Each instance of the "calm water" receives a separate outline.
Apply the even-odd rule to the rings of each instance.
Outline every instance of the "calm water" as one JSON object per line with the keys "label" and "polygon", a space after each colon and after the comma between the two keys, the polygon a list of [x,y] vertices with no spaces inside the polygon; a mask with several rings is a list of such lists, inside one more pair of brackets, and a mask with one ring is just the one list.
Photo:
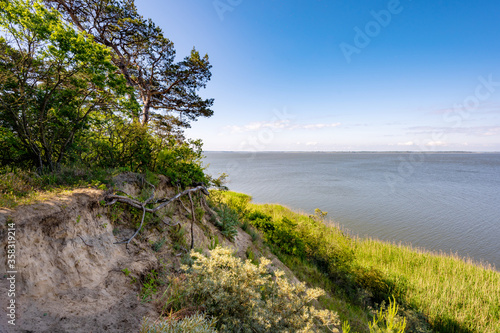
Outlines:
{"label": "calm water", "polygon": [[415,246],[437,251],[455,252],[462,256],[469,256],[478,261],[486,261],[500,268],[500,154],[448,154],[328,153],[248,153],[206,152],[205,163],[209,164],[208,170],[213,176],[226,171],[230,176],[228,185],[231,190],[252,195],[255,203],[280,203],[295,209],[313,213],[316,207],[328,212],[329,217],[359,236],[370,236],[385,240],[410,243]]}

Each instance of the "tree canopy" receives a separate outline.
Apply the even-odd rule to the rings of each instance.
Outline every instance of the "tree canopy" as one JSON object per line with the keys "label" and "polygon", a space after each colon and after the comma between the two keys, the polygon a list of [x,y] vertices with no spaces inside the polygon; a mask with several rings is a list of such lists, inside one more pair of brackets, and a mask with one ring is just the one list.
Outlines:
{"label": "tree canopy", "polygon": [[211,76],[208,55],[202,56],[194,49],[182,60],[176,63],[174,45],[152,21],[144,19],[138,12],[132,0],[0,0],[0,102],[0,169],[6,166],[55,170],[64,163],[89,168],[125,168],[132,171],[152,171],[166,174],[176,185],[187,186],[193,181],[206,181],[200,162],[202,141],[185,139],[181,131],[198,118],[211,116],[213,99],[202,99],[197,92],[205,87]]}
{"label": "tree canopy", "polygon": [[[112,60],[126,79],[128,84],[135,88],[138,100],[142,107],[140,118],[142,124],[147,124],[152,117],[169,122],[172,126],[189,127],[189,122],[195,120],[199,117],[209,117],[214,113],[210,108],[213,103],[213,99],[203,99],[197,93],[199,89],[204,88],[211,77],[210,66],[208,55],[202,56],[193,48],[191,54],[179,62],[175,62],[175,51],[173,43],[163,35],[163,31],[150,20],[144,19],[138,12],[133,0],[44,0],[50,5],[59,10],[67,20],[73,23],[80,31],[84,31],[93,36],[96,41],[112,49]],[[151,110],[164,111],[162,114]]]}
{"label": "tree canopy", "polygon": [[88,126],[93,113],[103,113],[112,108],[119,108],[128,90],[122,75],[116,75],[116,67],[112,64],[109,49],[95,42],[86,34],[79,32],[63,22],[57,12],[49,10],[37,1],[13,0],[9,1],[1,0],[0,5],[0,26],[4,32],[4,37],[0,38],[0,123],[2,127],[0,144],[4,147],[0,153],[3,163],[30,162],[40,168],[47,167],[52,168],[63,161],[74,142],[75,135]]}

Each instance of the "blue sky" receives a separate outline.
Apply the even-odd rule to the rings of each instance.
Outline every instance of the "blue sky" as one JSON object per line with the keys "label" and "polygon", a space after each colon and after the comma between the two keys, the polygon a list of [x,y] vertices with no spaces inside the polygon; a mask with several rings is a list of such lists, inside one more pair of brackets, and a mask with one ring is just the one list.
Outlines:
{"label": "blue sky", "polygon": [[498,1],[450,1],[287,0],[137,0],[136,4],[143,15],[152,18],[175,44],[179,59],[187,55],[193,46],[210,57],[213,76],[206,89],[200,92],[201,96],[215,98],[214,116],[194,122],[186,133],[189,138],[202,138],[205,150],[311,151],[440,151],[445,150],[500,151],[500,8]]}

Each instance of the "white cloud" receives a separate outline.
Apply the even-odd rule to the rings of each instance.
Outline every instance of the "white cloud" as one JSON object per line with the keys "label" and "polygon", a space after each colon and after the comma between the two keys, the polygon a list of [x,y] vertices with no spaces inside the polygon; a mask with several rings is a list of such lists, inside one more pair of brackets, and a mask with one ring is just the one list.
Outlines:
{"label": "white cloud", "polygon": [[440,141],[431,141],[426,143],[426,146],[433,147],[438,147],[447,146],[448,144],[444,142]]}
{"label": "white cloud", "polygon": [[482,134],[485,136],[490,136],[499,135],[500,133],[500,127],[493,127],[488,129]]}
{"label": "white cloud", "polygon": [[232,132],[230,133],[255,132],[264,129],[269,129],[277,131],[280,130],[295,130],[299,129],[312,130],[317,130],[321,129],[338,127],[342,123],[327,123],[305,124],[291,124],[289,120],[280,120],[282,121],[266,122],[265,121],[259,122],[252,122],[242,126],[235,125],[229,126],[224,127]]}
{"label": "white cloud", "polygon": [[413,146],[416,144],[412,141],[407,141],[409,142],[399,143],[396,145],[400,146]]}
{"label": "white cloud", "polygon": [[426,134],[424,135],[431,134],[441,133],[446,134],[460,134],[478,136],[489,136],[500,135],[500,126],[482,126],[460,127],[443,127],[421,126],[417,126],[415,127],[408,127],[409,134]]}
{"label": "white cloud", "polygon": [[320,124],[311,124],[298,126],[298,128],[309,129],[317,129],[330,128],[337,127],[341,125],[341,123],[326,123],[328,124],[322,123],[318,123]]}
{"label": "white cloud", "polygon": [[243,126],[231,125],[233,126],[227,126],[226,129],[228,129],[233,133],[238,133],[256,131],[260,130],[265,128],[278,130],[279,129],[283,129],[289,126],[289,120],[280,120],[282,121],[266,122],[252,122]]}
{"label": "white cloud", "polygon": [[318,145],[318,142],[308,142],[307,141],[306,146],[314,146]]}

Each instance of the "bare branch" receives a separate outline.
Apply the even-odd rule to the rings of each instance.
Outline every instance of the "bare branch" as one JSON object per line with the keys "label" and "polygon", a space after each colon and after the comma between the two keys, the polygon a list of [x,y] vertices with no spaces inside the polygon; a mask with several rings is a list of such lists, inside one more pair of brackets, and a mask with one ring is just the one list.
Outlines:
{"label": "bare branch", "polygon": [[[185,190],[171,198],[165,198],[157,200],[152,204],[162,203],[154,208],[149,208],[145,207],[155,198],[155,186],[143,179],[143,181],[149,184],[153,189],[151,196],[143,202],[123,196],[112,194],[106,196],[105,200],[108,201],[107,206],[112,205],[118,202],[125,203],[137,209],[142,209],[143,212],[141,222],[139,227],[131,237],[114,244],[128,244],[135,238],[142,228],[144,221],[146,212],[155,213],[162,208],[175,201],[180,199],[183,195],[188,195],[191,202],[192,213],[191,236],[191,249],[194,245],[194,241],[193,230],[195,218],[194,204],[192,200],[191,194],[198,191],[206,195],[208,192],[204,186],[198,186],[194,188]],[[180,222],[173,225],[168,224],[167,222],[163,221],[167,226],[177,226]]]}
{"label": "bare branch", "polygon": [[194,247],[194,231],[193,231],[195,220],[195,213],[194,206],[191,194],[191,192],[189,192],[188,195],[191,205],[191,212],[192,216],[191,223],[191,251]]}
{"label": "bare branch", "polygon": [[133,235],[128,239],[122,240],[124,241],[113,243],[116,244],[122,244],[126,243],[126,247],[128,248],[128,245],[132,240],[139,232],[142,228],[144,222],[146,211],[144,205],[143,208],[143,213],[140,225],[139,227]]}
{"label": "bare branch", "polygon": [[87,244],[83,238],[79,235],[77,235],[83,242],[83,243],[89,247],[93,247],[93,245],[91,245]]}

